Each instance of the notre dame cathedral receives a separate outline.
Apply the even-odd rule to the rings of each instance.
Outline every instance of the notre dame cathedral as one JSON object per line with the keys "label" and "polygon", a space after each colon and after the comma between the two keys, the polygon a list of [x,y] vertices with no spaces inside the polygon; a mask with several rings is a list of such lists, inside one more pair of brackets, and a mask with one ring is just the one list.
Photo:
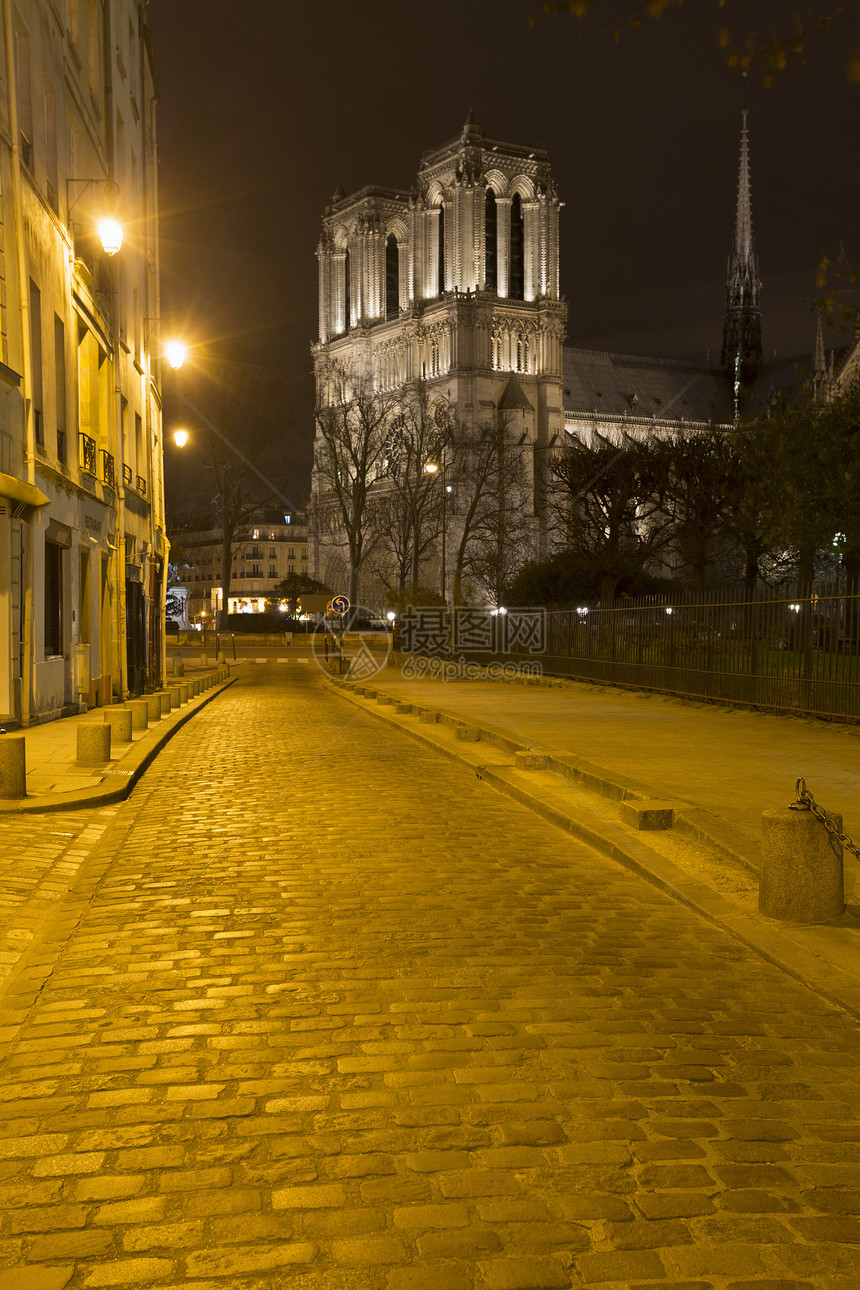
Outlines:
{"label": "notre dame cathedral", "polygon": [[[545,150],[487,139],[470,116],[458,138],[422,156],[415,186],[409,191],[367,187],[349,196],[338,190],[325,213],[319,247],[319,342],[314,346],[318,415],[331,399],[325,376],[333,364],[362,375],[375,393],[423,388],[430,402],[443,401],[464,435],[491,417],[515,418],[515,445],[526,470],[520,503],[532,521],[525,555],[546,555],[552,547],[545,493],[551,486],[547,462],[571,435],[609,439],[734,424],[741,411],[754,415],[800,386],[797,361],[763,362],[758,270],[752,232],[747,114],[743,111],[736,223],[729,257],[722,345],[719,366],[564,347],[567,305],[559,296],[559,199]],[[316,535],[314,574],[332,588],[342,589],[350,552],[334,524]],[[834,378],[832,355],[827,367],[819,325],[815,354],[804,359],[807,371],[822,391]],[[361,603],[383,608],[385,584],[361,569]],[[327,484],[318,463],[314,471],[312,506],[324,506]],[[443,537],[442,588],[448,586]],[[431,562],[438,569],[440,554],[434,549]],[[456,529],[456,505],[448,521]],[[382,470],[375,487],[386,487]]]}

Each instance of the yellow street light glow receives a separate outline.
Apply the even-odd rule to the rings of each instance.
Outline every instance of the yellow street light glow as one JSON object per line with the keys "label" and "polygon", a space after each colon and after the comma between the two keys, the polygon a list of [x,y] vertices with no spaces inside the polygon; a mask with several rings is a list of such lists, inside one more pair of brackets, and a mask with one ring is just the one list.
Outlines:
{"label": "yellow street light glow", "polygon": [[181,368],[187,355],[187,348],[180,340],[170,340],[165,346],[165,355],[170,366],[175,370]]}
{"label": "yellow street light glow", "polygon": [[112,218],[105,218],[98,224],[98,232],[105,253],[112,257],[120,250],[123,239],[123,231],[118,222]]}
{"label": "yellow street light glow", "polygon": [[435,463],[429,462],[425,464],[424,469],[426,473],[434,474],[439,471],[439,466]]}
{"label": "yellow street light glow", "polygon": [[177,429],[173,435],[174,441],[179,448],[184,447],[189,438],[188,431],[184,429]]}

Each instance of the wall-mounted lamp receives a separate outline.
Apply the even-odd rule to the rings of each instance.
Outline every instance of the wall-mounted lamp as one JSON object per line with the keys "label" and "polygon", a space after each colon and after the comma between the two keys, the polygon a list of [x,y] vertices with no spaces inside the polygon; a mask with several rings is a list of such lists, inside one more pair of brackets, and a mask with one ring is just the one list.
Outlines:
{"label": "wall-mounted lamp", "polygon": [[[112,207],[119,190],[118,185],[113,181],[96,178],[67,178],[66,186],[68,218],[70,223],[73,209],[89,186],[96,184],[103,187],[106,202]],[[99,222],[97,228],[103,249],[107,255],[112,256],[118,253],[122,245],[123,233],[120,223],[111,215],[105,215]],[[75,199],[71,201],[71,186],[74,184],[82,185],[81,191]]]}

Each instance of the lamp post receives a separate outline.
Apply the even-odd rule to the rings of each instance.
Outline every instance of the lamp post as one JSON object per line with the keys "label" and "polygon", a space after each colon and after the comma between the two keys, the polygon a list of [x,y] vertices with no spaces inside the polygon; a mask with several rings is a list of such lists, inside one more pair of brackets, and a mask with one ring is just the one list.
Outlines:
{"label": "lamp post", "polygon": [[[447,606],[446,550],[447,508],[448,495],[452,492],[452,485],[442,483],[441,536],[441,594],[443,601]],[[447,465],[429,462],[424,465],[424,472],[431,475],[439,474],[442,480]]]}

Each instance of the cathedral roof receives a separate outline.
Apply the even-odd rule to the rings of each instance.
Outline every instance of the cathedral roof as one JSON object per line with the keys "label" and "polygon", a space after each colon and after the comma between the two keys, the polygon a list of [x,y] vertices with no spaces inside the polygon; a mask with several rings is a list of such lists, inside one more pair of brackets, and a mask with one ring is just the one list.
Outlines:
{"label": "cathedral roof", "polygon": [[563,363],[563,403],[566,414],[602,415],[615,420],[624,416],[657,420],[732,423],[734,418],[731,390],[724,374],[717,369],[679,360],[624,355],[565,347]]}

